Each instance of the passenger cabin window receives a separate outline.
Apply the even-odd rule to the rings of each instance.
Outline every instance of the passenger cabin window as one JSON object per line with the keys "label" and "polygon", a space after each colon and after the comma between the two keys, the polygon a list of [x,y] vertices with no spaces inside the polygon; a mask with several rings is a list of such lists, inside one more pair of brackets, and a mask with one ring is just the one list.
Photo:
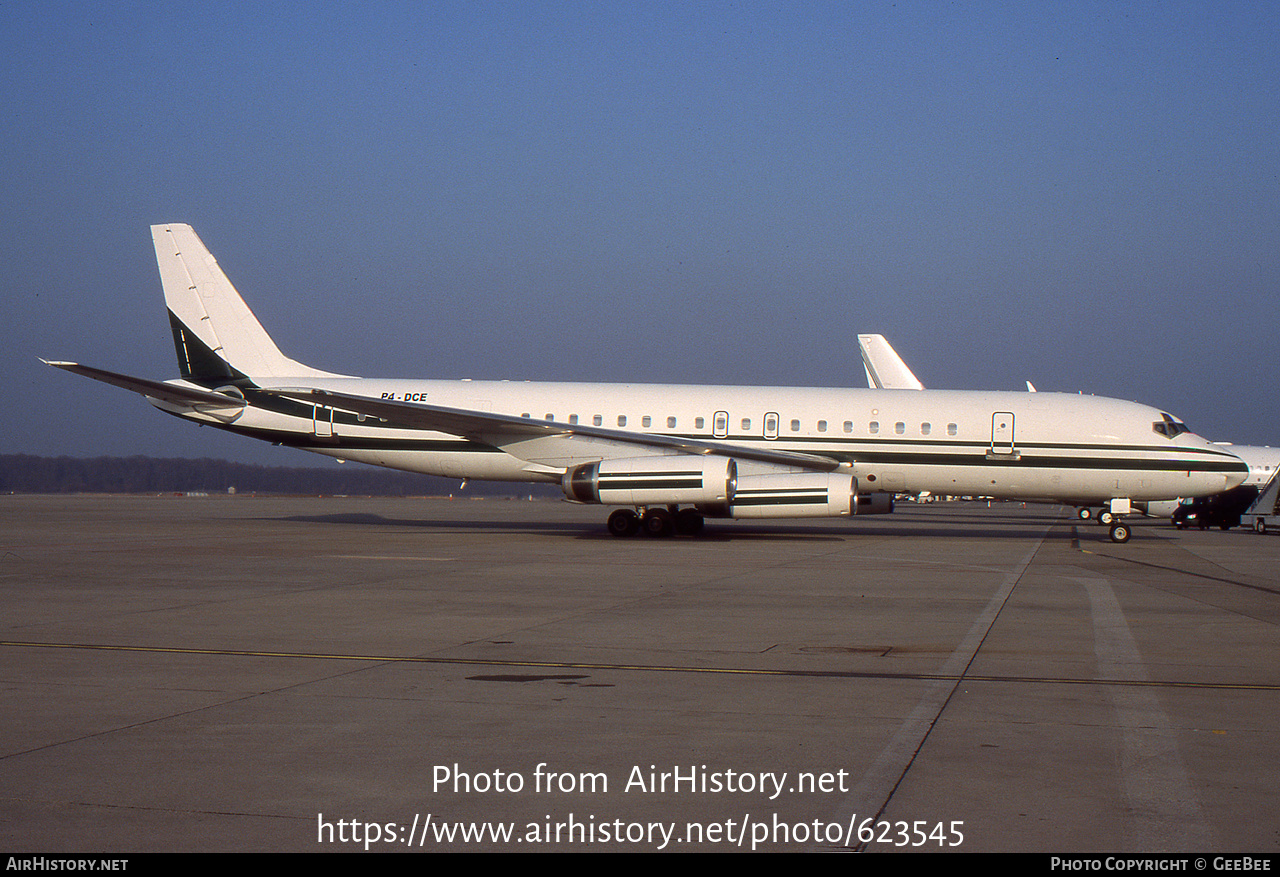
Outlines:
{"label": "passenger cabin window", "polygon": [[894,430],[896,434],[901,435],[905,434],[905,422],[896,422],[895,425]]}
{"label": "passenger cabin window", "polygon": [[929,435],[931,432],[931,424],[926,422],[921,424],[921,435]]}
{"label": "passenger cabin window", "polygon": [[602,415],[598,414],[593,416],[593,425],[597,426],[601,426],[603,422]]}
{"label": "passenger cabin window", "polygon": [[676,428],[677,424],[677,419],[673,416],[668,416],[667,421],[667,428],[672,429]]}
{"label": "passenger cabin window", "polygon": [[853,425],[852,421],[845,421],[843,424],[843,431],[847,434],[851,434],[853,430]]}
{"label": "passenger cabin window", "polygon": [[792,432],[800,432],[800,421],[797,419],[792,419],[790,423],[790,428]]}
{"label": "passenger cabin window", "polygon": [[641,424],[643,428],[647,428],[651,427],[652,419],[650,415],[646,415],[642,417]]}
{"label": "passenger cabin window", "polygon": [[620,427],[625,427],[627,423],[627,419],[626,415],[619,415],[617,419],[617,425]]}
{"label": "passenger cabin window", "polygon": [[570,414],[568,423],[573,424],[578,424],[578,414]]}
{"label": "passenger cabin window", "polygon": [[746,432],[750,431],[751,427],[751,418],[742,418],[741,423],[741,427],[742,431]]}
{"label": "passenger cabin window", "polygon": [[875,435],[879,433],[880,424],[876,421],[869,422],[869,434]]}
{"label": "passenger cabin window", "polygon": [[544,419],[548,421],[553,421],[555,416],[551,413],[547,413]]}
{"label": "passenger cabin window", "polygon": [[695,429],[701,430],[705,428],[705,418],[700,416],[695,418]]}
{"label": "passenger cabin window", "polygon": [[823,433],[827,432],[827,421],[823,420],[818,420],[817,426],[818,432]]}
{"label": "passenger cabin window", "polygon": [[954,436],[958,434],[958,427],[956,423],[949,423],[947,426],[947,435]]}

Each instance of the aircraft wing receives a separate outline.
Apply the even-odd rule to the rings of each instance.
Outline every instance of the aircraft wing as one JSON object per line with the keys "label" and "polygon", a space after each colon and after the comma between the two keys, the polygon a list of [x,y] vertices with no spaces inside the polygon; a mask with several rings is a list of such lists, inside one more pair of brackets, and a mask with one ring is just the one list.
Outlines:
{"label": "aircraft wing", "polygon": [[188,407],[243,408],[248,404],[244,399],[198,388],[134,377],[71,362],[49,361],[41,359],[46,364],[76,374],[139,393],[147,397],[175,405]]}
{"label": "aircraft wing", "polygon": [[519,417],[488,412],[374,398],[316,389],[294,388],[263,388],[262,392],[373,417],[411,427],[444,433],[498,447],[519,458],[545,465],[565,468],[584,459],[670,453],[728,456],[776,465],[818,471],[834,471],[841,463],[830,457],[764,448],[746,448],[719,442]]}

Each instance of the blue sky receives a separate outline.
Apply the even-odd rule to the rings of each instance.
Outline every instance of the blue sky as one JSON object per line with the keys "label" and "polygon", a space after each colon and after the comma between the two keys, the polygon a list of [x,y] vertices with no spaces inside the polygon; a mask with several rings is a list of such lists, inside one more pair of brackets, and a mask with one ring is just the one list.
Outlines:
{"label": "blue sky", "polygon": [[190,222],[287,354],[324,369],[359,375],[864,386],[855,335],[881,331],[931,388],[1078,390],[1165,406],[1209,438],[1280,446],[1280,340],[1280,12],[1274,3],[408,3],[106,4],[6,3],[3,7],[0,278],[4,416],[0,453],[198,455],[295,466],[324,460],[181,424],[134,396],[41,366],[39,355],[163,379],[176,373],[148,229],[154,222]]}

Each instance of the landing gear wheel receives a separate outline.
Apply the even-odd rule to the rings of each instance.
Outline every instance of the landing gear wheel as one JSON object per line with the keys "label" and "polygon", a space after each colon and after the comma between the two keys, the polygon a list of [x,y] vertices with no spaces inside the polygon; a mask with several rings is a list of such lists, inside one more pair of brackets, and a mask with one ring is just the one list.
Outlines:
{"label": "landing gear wheel", "polygon": [[664,537],[672,535],[674,531],[674,524],[673,517],[669,511],[660,508],[647,510],[641,520],[641,525],[647,535],[655,537]]}
{"label": "landing gear wheel", "polygon": [[682,508],[676,514],[676,533],[685,536],[695,536],[703,531],[703,514],[694,508]]}
{"label": "landing gear wheel", "polygon": [[1098,523],[1104,526],[1108,526],[1114,523],[1115,517],[1109,509],[1104,509],[1100,511],[1097,517]]}
{"label": "landing gear wheel", "polygon": [[1085,521],[1089,520],[1093,515],[1092,510],[1087,507],[1082,507],[1077,510],[1077,516],[1080,520]]}
{"label": "landing gear wheel", "polygon": [[1110,529],[1110,537],[1113,542],[1122,543],[1129,541],[1131,535],[1129,526],[1123,523],[1114,523]]}
{"label": "landing gear wheel", "polygon": [[677,511],[675,518],[675,528],[677,533],[681,535],[694,536],[702,532],[704,525],[703,515],[695,509],[687,508]]}
{"label": "landing gear wheel", "polygon": [[1256,518],[1254,528],[1257,534],[1265,534],[1267,531],[1267,526],[1264,520],[1260,518]]}
{"label": "landing gear wheel", "polygon": [[640,530],[640,520],[633,510],[625,509],[618,509],[611,513],[607,521],[607,527],[610,534],[616,537],[627,537],[635,535]]}

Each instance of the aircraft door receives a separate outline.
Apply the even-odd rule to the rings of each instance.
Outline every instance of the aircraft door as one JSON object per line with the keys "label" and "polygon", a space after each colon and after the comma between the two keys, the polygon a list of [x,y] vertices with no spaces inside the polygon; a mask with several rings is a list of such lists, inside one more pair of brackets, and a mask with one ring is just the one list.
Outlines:
{"label": "aircraft door", "polygon": [[729,422],[729,417],[727,411],[715,411],[713,419],[713,436],[717,438],[725,438],[728,436]]}
{"label": "aircraft door", "polygon": [[992,425],[991,453],[1007,455],[1014,453],[1014,415],[1010,412],[997,412],[993,414]]}
{"label": "aircraft door", "polygon": [[314,434],[320,438],[331,438],[333,435],[333,409],[319,405],[313,406],[313,422]]}
{"label": "aircraft door", "polygon": [[779,426],[779,415],[775,412],[767,412],[764,417],[764,438],[767,440],[775,440],[778,438]]}

